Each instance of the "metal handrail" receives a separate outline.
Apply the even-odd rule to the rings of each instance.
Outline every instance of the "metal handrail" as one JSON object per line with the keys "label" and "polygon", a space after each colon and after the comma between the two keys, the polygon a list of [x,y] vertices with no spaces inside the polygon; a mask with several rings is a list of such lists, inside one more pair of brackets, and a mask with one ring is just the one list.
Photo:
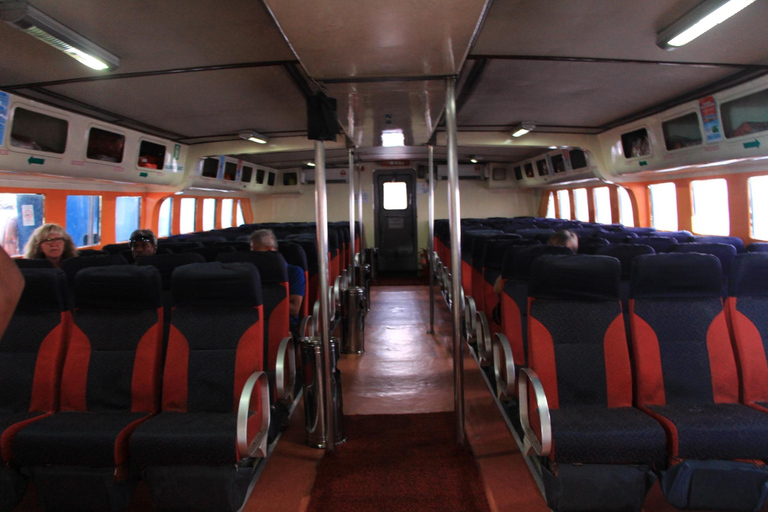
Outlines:
{"label": "metal handrail", "polygon": [[[269,384],[266,372],[255,372],[247,379],[240,396],[237,415],[237,432],[236,436],[239,453],[243,456],[263,458],[267,456],[267,442],[270,420]],[[249,435],[248,428],[251,423],[250,419],[254,411],[252,404],[254,396],[260,396],[261,413],[260,430],[253,436]],[[258,382],[260,387],[260,395],[253,395]]]}
{"label": "metal handrail", "polygon": [[[530,455],[534,453],[539,456],[549,456],[552,448],[552,436],[551,419],[545,391],[542,384],[535,371],[529,368],[522,368],[519,374],[518,381],[519,411],[521,424],[525,434],[524,455]],[[540,427],[540,433],[534,432],[530,424],[528,405],[528,387],[526,382],[531,382],[537,404]]]}

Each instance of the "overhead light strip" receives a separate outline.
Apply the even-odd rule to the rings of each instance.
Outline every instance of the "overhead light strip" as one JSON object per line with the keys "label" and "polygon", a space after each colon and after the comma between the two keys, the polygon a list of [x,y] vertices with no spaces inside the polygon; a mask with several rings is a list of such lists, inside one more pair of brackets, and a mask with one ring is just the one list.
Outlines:
{"label": "overhead light strip", "polygon": [[739,12],[756,0],[706,0],[658,34],[656,44],[663,49],[672,50],[689,43],[700,36]]}

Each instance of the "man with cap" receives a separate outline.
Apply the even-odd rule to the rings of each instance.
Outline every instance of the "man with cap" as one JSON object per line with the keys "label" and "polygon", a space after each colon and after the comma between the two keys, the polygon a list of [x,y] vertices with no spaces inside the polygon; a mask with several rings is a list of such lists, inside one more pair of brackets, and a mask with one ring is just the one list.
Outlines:
{"label": "man with cap", "polygon": [[157,238],[153,231],[148,229],[137,229],[130,235],[130,248],[134,261],[141,257],[154,255],[156,253],[157,245]]}

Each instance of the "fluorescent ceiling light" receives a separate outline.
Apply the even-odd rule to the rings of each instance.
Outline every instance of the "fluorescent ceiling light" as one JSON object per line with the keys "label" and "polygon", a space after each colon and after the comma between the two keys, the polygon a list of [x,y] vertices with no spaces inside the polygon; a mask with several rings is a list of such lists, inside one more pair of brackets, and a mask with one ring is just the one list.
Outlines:
{"label": "fluorescent ceiling light", "polygon": [[530,132],[535,128],[535,124],[527,122],[523,122],[513,127],[512,132],[512,137],[520,137]]}
{"label": "fluorescent ceiling light", "polygon": [[25,1],[14,0],[9,2],[0,3],[0,19],[15,27],[61,51],[85,65],[95,70],[114,70],[119,66],[120,62],[119,58],[33,7]]}
{"label": "fluorescent ceiling light", "polygon": [[690,42],[709,30],[726,20],[754,2],[756,0],[705,0],[657,35],[656,45],[665,50],[673,50]]}
{"label": "fluorescent ceiling light", "polygon": [[382,143],[382,147],[399,147],[404,146],[404,135],[402,129],[394,129],[392,130],[383,130],[381,135]]}
{"label": "fluorescent ceiling light", "polygon": [[473,156],[471,158],[470,156],[470,161],[473,165],[474,164],[478,163],[478,161],[477,157]]}
{"label": "fluorescent ceiling light", "polygon": [[306,162],[305,165],[309,167],[315,167],[315,163],[310,161],[311,162]]}
{"label": "fluorescent ceiling light", "polygon": [[244,131],[239,133],[240,138],[253,142],[261,144],[268,144],[269,138],[257,132],[249,130],[250,131]]}

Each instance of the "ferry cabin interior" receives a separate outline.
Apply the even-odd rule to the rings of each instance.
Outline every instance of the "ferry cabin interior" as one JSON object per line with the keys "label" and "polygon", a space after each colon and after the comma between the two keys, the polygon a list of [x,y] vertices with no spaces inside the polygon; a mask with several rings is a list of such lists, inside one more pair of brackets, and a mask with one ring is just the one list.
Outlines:
{"label": "ferry cabin interior", "polygon": [[[360,1],[239,0],[187,2],[0,0],[0,186],[0,241],[7,252],[19,257],[33,228],[48,221],[65,226],[83,251],[126,242],[134,228],[150,228],[162,238],[256,224],[348,222],[351,214],[362,225],[357,252],[376,247],[380,273],[415,275],[431,258],[430,189],[434,186],[434,219],[477,219],[527,217],[559,219],[583,226],[616,224],[703,235],[738,237],[744,246],[768,241],[768,47],[768,0],[758,0],[691,42],[672,51],[663,48],[668,30],[701,10],[722,7],[724,0],[688,0],[560,2],[556,0]],[[450,241],[461,238],[455,221],[435,263],[449,309],[459,303],[451,277],[460,275],[461,247],[451,254]],[[51,28],[72,45],[96,46],[107,69],[95,70],[32,35],[31,26]],[[315,128],[337,118],[339,135]],[[451,317],[437,321],[450,345]],[[439,334],[417,337],[418,343],[431,343]],[[498,387],[492,375],[486,375],[489,387]],[[438,317],[448,311],[440,300]]]}

